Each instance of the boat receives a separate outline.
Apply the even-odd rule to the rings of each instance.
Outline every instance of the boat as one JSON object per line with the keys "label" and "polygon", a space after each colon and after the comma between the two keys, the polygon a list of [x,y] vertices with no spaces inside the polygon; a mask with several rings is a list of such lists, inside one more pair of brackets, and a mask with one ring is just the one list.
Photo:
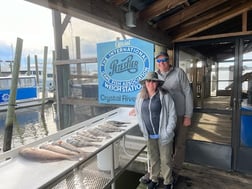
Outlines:
{"label": "boat", "polygon": [[[39,87],[36,82],[36,78],[35,76],[21,75],[18,78],[17,88],[16,95],[16,103],[15,105],[16,109],[31,106],[41,105],[41,100],[39,97]],[[11,81],[12,77],[10,76],[3,76],[5,77],[0,77],[0,111],[5,111],[7,110],[9,98],[11,90]]]}

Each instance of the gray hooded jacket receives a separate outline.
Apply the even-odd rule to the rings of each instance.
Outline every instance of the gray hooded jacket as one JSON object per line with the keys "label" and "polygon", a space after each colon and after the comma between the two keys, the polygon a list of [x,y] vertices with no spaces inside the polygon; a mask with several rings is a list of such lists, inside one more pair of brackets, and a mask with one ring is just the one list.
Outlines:
{"label": "gray hooded jacket", "polygon": [[185,116],[191,118],[193,113],[193,97],[188,78],[184,71],[180,68],[175,67],[171,67],[168,73],[164,76],[163,76],[159,70],[157,71],[158,75],[158,78],[163,80],[165,81],[163,85],[162,86],[163,89],[167,90],[172,97],[174,101],[177,113],[177,116]]}
{"label": "gray hooded jacket", "polygon": [[[173,140],[174,134],[174,130],[176,126],[176,120],[177,120],[175,107],[174,102],[172,98],[169,94],[170,93],[164,93],[160,90],[160,98],[162,109],[161,107],[159,126],[159,139],[161,144],[166,144]],[[145,139],[148,140],[149,136],[145,125],[142,118],[141,108],[143,101],[143,100],[140,96],[140,92],[137,96],[135,106],[136,114],[138,121],[140,129],[142,132]]]}

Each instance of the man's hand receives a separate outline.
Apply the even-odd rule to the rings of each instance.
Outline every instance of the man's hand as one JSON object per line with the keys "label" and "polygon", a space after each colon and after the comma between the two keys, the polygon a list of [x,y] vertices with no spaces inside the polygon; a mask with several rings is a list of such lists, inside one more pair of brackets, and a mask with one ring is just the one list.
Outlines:
{"label": "man's hand", "polygon": [[186,127],[191,125],[191,118],[187,117],[184,117],[183,125],[186,126]]}

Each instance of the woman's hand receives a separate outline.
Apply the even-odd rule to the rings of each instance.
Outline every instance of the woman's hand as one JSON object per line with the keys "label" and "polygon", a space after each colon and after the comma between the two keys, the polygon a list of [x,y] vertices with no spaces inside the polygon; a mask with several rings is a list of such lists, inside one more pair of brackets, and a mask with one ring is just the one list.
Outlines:
{"label": "woman's hand", "polygon": [[130,110],[129,115],[130,116],[136,116],[136,112],[135,108],[134,108]]}

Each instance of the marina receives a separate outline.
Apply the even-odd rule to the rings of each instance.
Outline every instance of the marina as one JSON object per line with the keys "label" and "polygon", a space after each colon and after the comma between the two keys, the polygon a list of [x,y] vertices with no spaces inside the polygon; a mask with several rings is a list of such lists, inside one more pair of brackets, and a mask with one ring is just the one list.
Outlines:
{"label": "marina", "polygon": [[[156,71],[162,63],[166,62],[184,74],[183,79],[188,79],[193,99],[193,116],[185,121],[191,122],[186,140],[185,159],[176,184],[172,189],[214,189],[218,188],[239,189],[250,189],[252,185],[252,127],[252,1],[200,0],[151,1],[131,0],[83,1],[79,0],[73,1],[25,0],[30,6],[38,5],[50,12],[50,24],[53,28],[54,46],[44,46],[43,54],[34,55],[34,64],[30,65],[30,59],[37,50],[23,51],[23,39],[18,37],[14,56],[13,45],[4,45],[1,52],[0,81],[0,188],[13,189],[19,188],[64,189],[139,189],[148,188],[146,184],[140,183],[139,179],[148,172],[148,156],[145,141],[139,128],[137,118],[128,114],[135,104],[135,98],[142,86],[139,82],[150,71]],[[15,15],[15,22],[7,25],[17,25],[17,17],[24,18],[14,7],[18,4],[14,2],[9,11],[15,14],[6,14],[6,21],[10,15]],[[37,31],[30,36],[33,42],[44,37]],[[175,102],[176,107],[186,106],[187,98]],[[164,189],[161,172],[157,189]],[[22,11],[34,18],[37,13],[30,11]],[[157,60],[159,53],[167,54],[166,58]],[[169,93],[173,93],[176,88],[169,88]],[[178,112],[187,117],[187,112],[180,112],[178,107]],[[32,20],[34,27],[37,20]],[[20,70],[20,63],[25,69]],[[186,87],[181,85],[179,91]],[[46,31],[52,32],[47,26]],[[175,73],[171,71],[166,74]],[[111,34],[107,30],[112,30]]]}
{"label": "marina", "polygon": [[[55,133],[58,131],[56,123],[56,116],[54,108],[53,108],[51,103],[47,103],[45,106],[45,110],[44,113],[45,117],[44,121],[41,117],[41,105],[33,106],[31,106],[23,108],[16,109],[13,129],[12,142],[12,148],[16,148],[30,143],[47,136]],[[1,148],[0,153],[3,153],[2,148],[3,146],[4,134],[6,115],[6,111],[2,111],[4,112],[0,112],[0,142]],[[34,105],[33,101],[31,105]]]}

